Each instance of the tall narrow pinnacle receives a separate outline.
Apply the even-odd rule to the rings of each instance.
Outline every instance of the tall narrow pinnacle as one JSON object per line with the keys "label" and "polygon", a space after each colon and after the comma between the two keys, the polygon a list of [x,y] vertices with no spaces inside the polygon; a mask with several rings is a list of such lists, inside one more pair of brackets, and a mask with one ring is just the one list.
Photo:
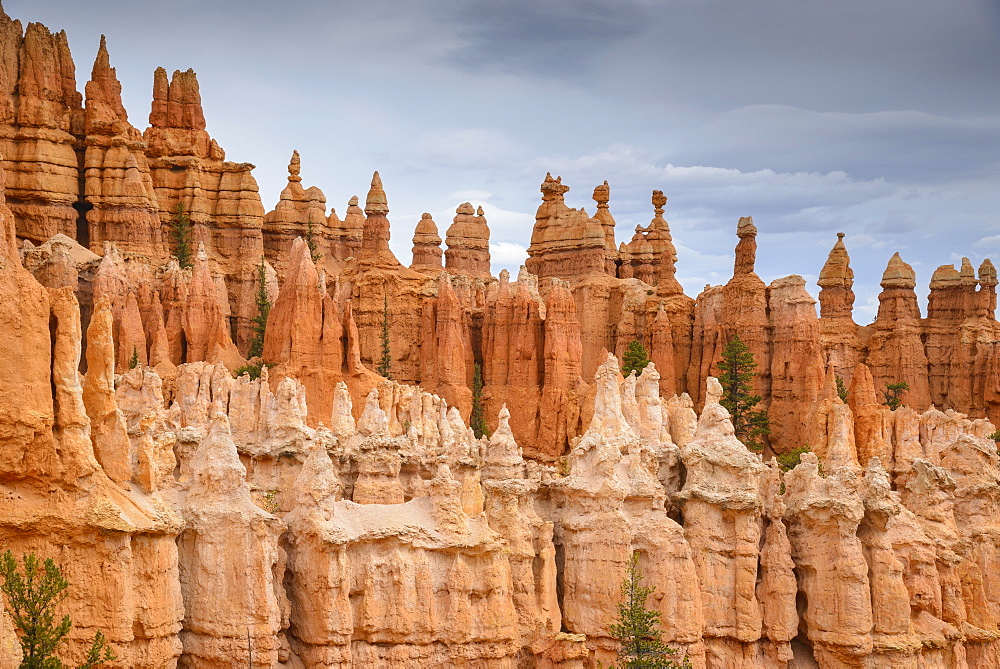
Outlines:
{"label": "tall narrow pinnacle", "polygon": [[302,180],[300,174],[301,164],[299,151],[293,150],[288,169],[289,174],[288,179],[290,182],[294,181],[299,182]]}
{"label": "tall narrow pinnacle", "polygon": [[85,87],[86,97],[85,114],[87,134],[105,134],[116,133],[116,122],[127,122],[127,114],[122,102],[122,87],[117,78],[115,69],[110,65],[110,59],[105,36],[102,35],[90,78]]}
{"label": "tall narrow pinnacle", "polygon": [[852,289],[854,274],[850,266],[850,259],[843,241],[845,234],[841,232],[837,234],[838,239],[828,256],[828,258],[821,271],[817,283],[822,288],[841,286]]}
{"label": "tall narrow pinnacle", "polygon": [[845,234],[841,232],[837,234],[838,239],[829,254],[826,262],[820,272],[817,283],[821,288],[819,296],[821,314],[824,318],[835,317],[851,317],[856,294],[852,291],[854,274],[850,264],[850,259],[843,241]]}
{"label": "tall narrow pinnacle", "polygon": [[112,67],[111,69],[109,54],[107,48],[105,35],[101,34],[99,48],[92,71],[92,79],[97,80],[104,78],[110,72],[113,77],[115,73]]}
{"label": "tall narrow pinnacle", "polygon": [[739,218],[737,232],[739,239],[736,249],[734,269],[734,275],[754,273],[757,244],[755,239],[757,231],[751,216]]}
{"label": "tall narrow pinnacle", "polygon": [[371,182],[371,186],[366,199],[365,213],[368,215],[379,214],[385,215],[389,212],[386,196],[379,173],[375,171]]}

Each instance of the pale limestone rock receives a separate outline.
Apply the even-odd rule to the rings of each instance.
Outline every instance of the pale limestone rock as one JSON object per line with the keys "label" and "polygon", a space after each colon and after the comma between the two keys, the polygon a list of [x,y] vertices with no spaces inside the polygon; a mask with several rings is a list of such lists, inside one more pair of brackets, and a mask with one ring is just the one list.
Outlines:
{"label": "pale limestone rock", "polygon": [[283,591],[274,580],[283,568],[284,556],[277,543],[284,523],[254,505],[245,478],[246,474],[230,435],[228,417],[216,413],[207,434],[194,454],[191,465],[193,474],[183,507],[185,528],[178,540],[181,585],[185,606],[184,631],[180,634],[185,647],[180,666],[230,666],[235,657],[247,661],[247,643],[251,645],[255,662],[271,667],[278,658],[278,633],[288,612]]}
{"label": "pale limestone rock", "polygon": [[337,383],[335,391],[332,411],[330,421],[330,428],[333,434],[342,442],[357,432],[356,424],[352,412],[352,400],[346,384],[342,381]]}
{"label": "pale limestone rock", "polygon": [[[757,641],[762,635],[762,606],[756,597],[757,569],[761,538],[761,497],[758,481],[764,469],[757,456],[749,451],[735,436],[728,412],[718,403],[722,389],[716,379],[710,376],[707,382],[706,405],[700,417],[694,438],[681,449],[681,458],[686,469],[685,485],[677,496],[682,504],[685,526],[684,534],[690,545],[700,584],[706,649],[709,663],[731,664],[744,653],[732,642],[749,643]],[[771,600],[770,605],[781,605]]]}
{"label": "pale limestone rock", "polygon": [[760,557],[760,576],[757,587],[757,597],[762,605],[762,642],[765,636],[771,647],[764,647],[775,660],[783,661],[789,659],[790,651],[788,644],[798,633],[799,617],[796,605],[797,586],[791,547],[784,521],[785,505],[781,496],[781,485],[779,467],[773,459],[764,470],[760,480],[765,528]]}
{"label": "pale limestone rock", "polygon": [[0,607],[0,666],[4,669],[13,669],[19,666],[23,657],[22,652],[15,629],[13,621],[9,616],[5,607]]}
{"label": "pale limestone rock", "polygon": [[375,387],[367,396],[365,407],[361,416],[358,421],[357,429],[360,434],[366,436],[389,436],[388,418],[386,414],[379,405],[379,390]]}
{"label": "pale limestone rock", "polygon": [[[512,594],[509,589],[510,567],[499,557],[500,539],[486,526],[483,517],[471,518],[463,511],[461,484],[452,477],[448,466],[442,463],[422,494],[388,508],[375,502],[362,505],[339,498],[341,487],[325,447],[312,451],[296,484],[300,505],[289,514],[292,617],[291,646],[308,665],[324,664],[393,662],[393,666],[425,666],[425,662],[447,664],[457,657],[512,657],[519,646]],[[389,408],[392,414],[407,415],[423,403],[411,398]],[[388,416],[377,404],[378,394],[373,394],[366,414]],[[430,649],[426,646],[432,639],[451,639],[451,645]],[[376,536],[389,541],[388,551],[371,545]],[[429,593],[449,591],[447,603]],[[390,387],[389,396],[400,391]],[[479,581],[469,580],[475,572]],[[388,426],[379,431],[387,436]]]}
{"label": "pale limestone rock", "polygon": [[675,587],[658,590],[653,603],[663,616],[666,639],[700,656],[698,643],[704,621],[694,562],[682,529],[667,516],[664,504],[666,495],[657,477],[657,464],[648,449],[621,415],[622,402],[617,359],[609,355],[598,374],[594,416],[589,429],[575,444],[569,457],[570,476],[549,481],[549,490],[561,510],[555,525],[556,545],[563,551],[563,626],[588,635],[588,645],[606,660],[616,645],[608,636],[609,618],[605,612],[613,608],[618,599],[617,586],[633,551],[639,551],[644,575],[652,583],[674,583]]}
{"label": "pale limestone rock", "polygon": [[799,592],[806,602],[803,617],[814,656],[820,664],[855,663],[873,651],[872,629],[873,621],[870,581],[861,543],[857,536],[857,529],[864,516],[864,507],[858,492],[858,476],[849,468],[820,474],[816,454],[804,453],[798,466],[785,476],[787,509],[785,513],[799,584]]}
{"label": "pale limestone rock", "polygon": [[110,302],[104,300],[98,303],[87,333],[88,346],[87,350],[88,370],[83,387],[83,401],[91,422],[91,434],[97,459],[106,474],[114,481],[124,487],[132,477],[132,455],[124,417],[117,407],[114,392],[114,346],[112,338],[112,319]]}
{"label": "pale limestone rock", "polygon": [[[934,599],[940,599],[940,585],[937,577],[934,545],[924,533],[915,515],[900,504],[900,495],[891,490],[889,476],[877,458],[872,458],[865,471],[861,491],[865,507],[865,518],[859,530],[868,564],[872,593],[874,654],[890,661],[913,657],[919,652],[926,637],[920,638],[914,622],[925,631],[930,625],[939,629],[948,625],[942,621],[931,622],[941,613],[940,605],[934,607]],[[956,628],[951,638],[958,637]]]}

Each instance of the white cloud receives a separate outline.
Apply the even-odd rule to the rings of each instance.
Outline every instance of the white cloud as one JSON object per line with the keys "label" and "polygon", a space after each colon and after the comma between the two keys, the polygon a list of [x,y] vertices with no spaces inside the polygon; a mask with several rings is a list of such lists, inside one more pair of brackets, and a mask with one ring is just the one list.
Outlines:
{"label": "white cloud", "polygon": [[491,263],[494,274],[498,274],[501,269],[507,269],[512,275],[516,276],[519,267],[524,264],[527,257],[527,250],[525,246],[512,242],[490,242]]}
{"label": "white cloud", "polygon": [[[487,191],[459,191],[441,199],[449,203],[438,207],[431,207],[430,212],[442,239],[442,249],[446,248],[445,240],[448,228],[452,223],[457,207],[463,202],[468,201],[475,207],[482,206],[491,234],[490,248],[492,271],[495,276],[502,269],[509,269],[514,275],[527,258],[525,241],[529,239],[534,222],[533,214],[503,209],[477,196],[491,196]],[[412,231],[421,215],[410,212],[403,212],[393,216],[392,235],[390,246],[401,262],[408,265],[411,254],[411,243]],[[397,223],[403,221],[412,221],[411,227]]]}
{"label": "white cloud", "polygon": [[492,198],[493,194],[490,191],[470,189],[457,191],[448,195],[448,199],[459,201],[470,201],[487,202]]}
{"label": "white cloud", "polygon": [[499,167],[510,161],[520,144],[517,139],[496,128],[485,128],[465,127],[463,128],[441,128],[427,132],[417,139],[413,147],[420,165],[425,168],[432,165],[436,168],[481,169],[487,166]]}
{"label": "white cloud", "polygon": [[979,248],[1000,248],[1000,234],[983,237],[974,242],[973,246]]}

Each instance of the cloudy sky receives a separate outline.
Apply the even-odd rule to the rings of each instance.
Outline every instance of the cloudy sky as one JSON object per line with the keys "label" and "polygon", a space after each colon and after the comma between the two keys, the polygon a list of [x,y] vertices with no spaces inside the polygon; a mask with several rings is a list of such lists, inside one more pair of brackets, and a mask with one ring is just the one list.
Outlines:
{"label": "cloudy sky", "polygon": [[651,218],[650,191],[661,188],[668,196],[667,215],[678,250],[678,277],[691,295],[730,276],[737,218],[751,214],[760,232],[757,270],[765,281],[796,272],[813,282],[839,230],[845,232],[856,275],[856,320],[873,318],[881,270],[896,249],[916,268],[922,289],[937,265],[1000,255],[1000,2],[996,0],[845,0],[813,2],[798,0],[538,0],[332,1],[178,0],[157,3],[128,0],[5,0],[8,15],[68,31],[81,91],[104,32],[133,124],[146,127],[154,68],[193,69],[198,73],[209,130],[233,160],[253,162],[265,207],[272,208],[284,183],[291,149],[301,151],[303,184],[319,186],[340,214],[353,194],[365,197],[372,170],[379,169],[388,193],[395,251],[408,264],[413,226],[429,210],[444,233],[459,202],[483,203],[492,228],[494,272],[523,263],[543,176],[549,170],[571,187],[567,203],[593,212],[592,187],[608,179],[620,242]]}

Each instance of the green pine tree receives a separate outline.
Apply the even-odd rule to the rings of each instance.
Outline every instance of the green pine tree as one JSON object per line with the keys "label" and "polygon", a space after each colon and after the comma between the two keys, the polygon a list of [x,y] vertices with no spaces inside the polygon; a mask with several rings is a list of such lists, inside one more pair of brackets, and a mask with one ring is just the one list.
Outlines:
{"label": "green pine tree", "polygon": [[318,250],[318,245],[314,238],[314,230],[312,221],[307,221],[306,240],[310,252],[311,258],[314,263],[318,263],[322,258],[322,254]]}
{"label": "green pine tree", "polygon": [[622,374],[627,377],[634,369],[638,377],[643,370],[650,362],[647,351],[640,341],[633,339],[627,346],[622,358]]}
{"label": "green pine tree", "polygon": [[802,454],[812,451],[808,444],[804,444],[787,453],[777,455],[777,460],[781,471],[786,472],[792,470],[799,464]]}
{"label": "green pine tree", "polygon": [[193,264],[193,228],[188,214],[184,209],[183,203],[178,202],[176,209],[176,215],[174,220],[171,225],[171,233],[173,238],[175,255],[181,268],[191,267]]}
{"label": "green pine tree", "polygon": [[134,344],[132,354],[129,361],[129,369],[135,369],[139,364],[139,358],[137,348]]}
{"label": "green pine tree", "polygon": [[[17,631],[23,657],[19,669],[62,669],[63,663],[53,654],[71,629],[71,617],[65,614],[57,624],[55,609],[67,596],[68,581],[63,577],[61,571],[50,557],[41,562],[34,553],[22,556],[23,572],[18,569],[17,561],[9,549],[0,558],[0,591],[6,598],[5,604]],[[83,669],[91,669],[116,659],[102,632],[98,631],[87,653]]]}
{"label": "green pine tree", "polygon": [[474,368],[472,403],[472,409],[470,419],[470,425],[477,439],[483,436],[490,436],[485,417],[485,408],[482,401],[483,378],[482,377],[482,364],[476,361]]}
{"label": "green pine tree", "polygon": [[719,367],[722,371],[718,379],[723,389],[722,404],[730,414],[736,436],[752,451],[758,452],[763,449],[762,437],[770,433],[769,418],[766,410],[754,410],[762,400],[761,396],[752,395],[752,383],[757,366],[749,349],[741,340],[738,335],[734,335],[724,349]]}
{"label": "green pine tree", "polygon": [[233,373],[234,378],[238,378],[244,374],[247,374],[251,380],[256,380],[260,378],[265,365],[264,361],[259,359],[255,362],[251,362],[234,370]]}
{"label": "green pine tree", "polygon": [[679,662],[669,657],[677,655],[677,650],[662,641],[659,612],[646,608],[646,601],[655,589],[642,586],[642,575],[639,565],[639,553],[633,553],[621,585],[622,602],[617,605],[618,615],[617,621],[611,626],[611,635],[621,643],[618,655],[620,669],[661,669],[690,667],[690,663],[685,659]]}
{"label": "green pine tree", "polygon": [[384,297],[384,307],[381,337],[381,358],[376,367],[378,373],[387,379],[392,379],[390,368],[391,368],[390,332],[389,327],[389,311],[387,297],[387,293]]}
{"label": "green pine tree", "polygon": [[835,377],[837,393],[840,399],[846,404],[848,400],[848,391],[845,384],[844,379],[838,375]]}
{"label": "green pine tree", "polygon": [[84,664],[81,665],[80,669],[95,669],[103,665],[116,659],[115,655],[102,632],[98,630],[92,643],[86,654]]}
{"label": "green pine tree", "polygon": [[255,300],[257,309],[257,313],[252,322],[252,334],[248,354],[248,358],[260,357],[263,353],[264,340],[268,317],[272,304],[267,292],[265,264],[263,256],[257,271],[259,286]]}
{"label": "green pine tree", "polygon": [[902,393],[909,389],[908,383],[904,382],[898,382],[887,384],[883,394],[885,400],[883,404],[889,407],[893,412],[902,405]]}

